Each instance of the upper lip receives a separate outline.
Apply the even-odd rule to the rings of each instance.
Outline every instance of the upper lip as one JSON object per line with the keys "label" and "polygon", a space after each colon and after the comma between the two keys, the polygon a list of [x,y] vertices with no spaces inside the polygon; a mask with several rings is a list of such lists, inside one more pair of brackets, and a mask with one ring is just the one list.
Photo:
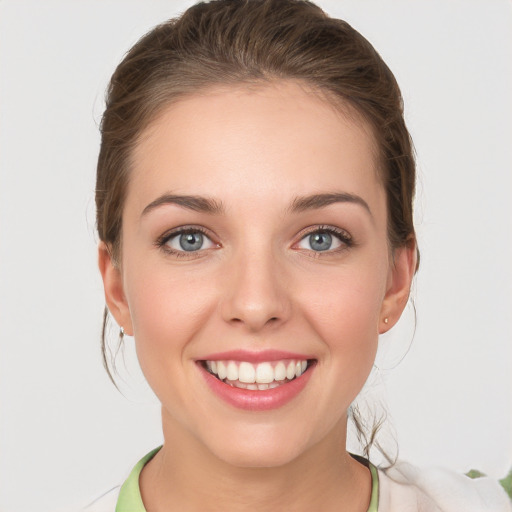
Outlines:
{"label": "upper lip", "polygon": [[210,354],[204,357],[196,359],[199,361],[223,361],[221,360],[244,361],[254,363],[275,361],[289,359],[304,360],[315,359],[309,355],[285,351],[269,349],[258,351],[251,351],[239,349]]}

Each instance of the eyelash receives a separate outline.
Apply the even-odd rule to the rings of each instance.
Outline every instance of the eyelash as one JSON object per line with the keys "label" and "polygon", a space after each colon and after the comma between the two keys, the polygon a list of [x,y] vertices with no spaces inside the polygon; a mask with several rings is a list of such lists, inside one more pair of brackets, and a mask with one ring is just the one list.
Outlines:
{"label": "eyelash", "polygon": [[355,246],[355,243],[351,235],[345,230],[333,226],[323,225],[315,226],[311,228],[306,228],[300,235],[299,241],[295,245],[310,236],[316,233],[326,233],[332,235],[338,239],[343,245],[342,247],[336,249],[323,251],[317,251],[309,250],[312,254],[313,257],[323,257],[341,252]]}
{"label": "eyelash", "polygon": [[[322,225],[304,229],[299,235],[299,241],[294,244],[295,246],[306,238],[316,233],[326,233],[335,237],[344,245],[342,247],[331,250],[331,249],[324,251],[305,250],[312,253],[312,257],[324,257],[329,254],[338,253],[348,249],[355,245],[353,238],[349,233],[342,229],[331,226]],[[165,233],[156,240],[155,246],[161,249],[168,254],[178,257],[192,258],[197,257],[206,249],[195,251],[179,251],[170,248],[167,244],[172,238],[186,234],[200,233],[211,241],[211,237],[207,230],[199,226],[187,226],[174,229]],[[216,244],[218,248],[221,245]]]}
{"label": "eyelash", "polygon": [[200,233],[205,237],[211,240],[211,235],[203,228],[199,226],[186,226],[184,227],[176,228],[161,235],[155,242],[155,246],[161,249],[166,253],[179,258],[182,257],[191,259],[190,258],[198,257],[204,250],[192,251],[178,251],[171,248],[166,244],[174,237],[186,234]]}

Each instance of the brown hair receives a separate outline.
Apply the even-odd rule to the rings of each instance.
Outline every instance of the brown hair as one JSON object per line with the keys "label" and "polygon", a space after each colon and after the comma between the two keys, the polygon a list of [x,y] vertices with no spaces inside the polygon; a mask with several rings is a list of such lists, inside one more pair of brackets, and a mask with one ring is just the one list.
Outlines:
{"label": "brown hair", "polygon": [[[324,94],[338,106],[349,105],[373,128],[381,162],[379,173],[387,194],[389,243],[392,249],[415,242],[412,208],[415,184],[415,163],[411,140],[403,118],[402,96],[394,76],[371,44],[345,21],[328,17],[319,7],[307,1],[297,0],[215,0],[190,7],[180,18],[170,20],[156,27],[138,41],[115,70],[109,85],[101,128],[102,139],[97,169],[96,207],[99,238],[107,244],[115,261],[119,260],[123,205],[129,179],[131,154],[142,132],[164,107],[184,96],[215,85],[258,83],[279,80],[299,80]],[[108,314],[105,310],[102,341],[102,349],[105,366],[111,377],[106,354],[105,336]]]}

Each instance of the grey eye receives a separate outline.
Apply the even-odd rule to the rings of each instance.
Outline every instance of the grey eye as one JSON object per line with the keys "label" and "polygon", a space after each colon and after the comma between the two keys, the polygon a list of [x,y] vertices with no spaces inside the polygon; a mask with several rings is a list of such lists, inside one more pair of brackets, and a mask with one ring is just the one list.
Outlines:
{"label": "grey eye", "polygon": [[177,233],[169,237],[165,243],[171,250],[179,252],[196,252],[201,250],[213,248],[215,245],[208,237],[199,231],[189,230],[181,233]]}
{"label": "grey eye", "polygon": [[317,251],[325,251],[330,249],[332,245],[332,237],[329,233],[325,232],[317,232],[309,235],[309,244],[312,250]]}
{"label": "grey eye", "polygon": [[320,229],[305,236],[301,239],[298,245],[299,248],[317,252],[323,252],[335,250],[350,243],[346,240],[342,240],[342,235],[337,235],[336,233],[332,233],[327,230],[322,230]]}
{"label": "grey eye", "polygon": [[204,238],[202,234],[198,232],[194,233],[187,233],[179,235],[179,244],[181,248],[185,251],[196,251],[202,248],[203,242],[203,238]]}

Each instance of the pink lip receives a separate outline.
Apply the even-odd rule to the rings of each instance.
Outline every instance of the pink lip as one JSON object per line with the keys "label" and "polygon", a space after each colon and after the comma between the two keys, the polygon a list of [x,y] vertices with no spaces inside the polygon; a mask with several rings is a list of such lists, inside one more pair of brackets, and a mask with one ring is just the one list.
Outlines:
{"label": "pink lip", "polygon": [[[299,377],[274,389],[262,390],[250,390],[233,387],[228,384],[226,384],[210,373],[199,363],[198,366],[209,387],[216,395],[229,404],[237,408],[252,411],[262,411],[280,408],[289,402],[299,394],[304,388],[308,382],[314,370],[314,364],[303,374]],[[225,359],[237,360],[233,356]],[[285,358],[293,358],[289,356]]]}
{"label": "pink lip", "polygon": [[304,360],[313,359],[312,356],[284,351],[270,350],[266,350],[255,352],[256,351],[238,350],[232,350],[208,355],[200,360],[204,360],[216,361],[221,360],[244,361],[254,363],[289,359]]}

